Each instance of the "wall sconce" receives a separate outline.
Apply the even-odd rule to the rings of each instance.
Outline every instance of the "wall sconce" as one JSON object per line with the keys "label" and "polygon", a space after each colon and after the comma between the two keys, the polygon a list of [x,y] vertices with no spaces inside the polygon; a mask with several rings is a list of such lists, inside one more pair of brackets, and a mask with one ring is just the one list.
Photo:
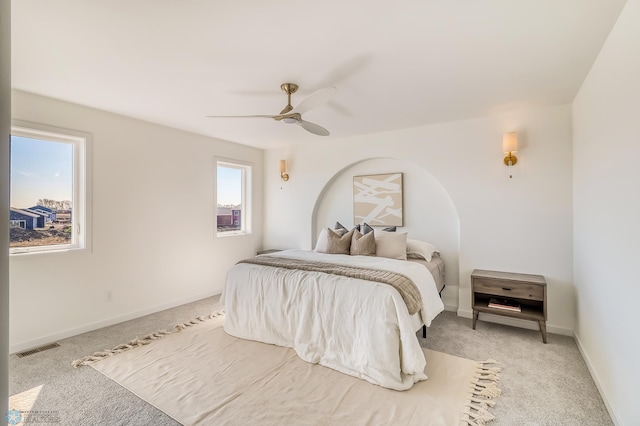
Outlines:
{"label": "wall sconce", "polygon": [[506,155],[504,159],[504,164],[509,166],[509,178],[512,178],[511,167],[517,163],[517,158],[514,154],[518,148],[517,133],[515,132],[504,133],[503,140],[503,151]]}
{"label": "wall sconce", "polygon": [[280,172],[280,176],[282,181],[286,181],[285,182],[289,180],[289,176],[287,172],[286,171],[286,160],[280,160],[280,168],[279,166]]}

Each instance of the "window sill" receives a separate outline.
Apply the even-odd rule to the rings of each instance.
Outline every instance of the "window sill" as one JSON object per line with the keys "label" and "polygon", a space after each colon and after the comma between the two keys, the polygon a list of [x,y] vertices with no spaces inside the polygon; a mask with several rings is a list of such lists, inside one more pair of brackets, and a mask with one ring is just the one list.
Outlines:
{"label": "window sill", "polygon": [[28,249],[10,249],[10,257],[25,257],[35,255],[46,255],[66,253],[72,253],[83,252],[88,251],[88,249],[79,247],[66,246],[64,247],[58,248],[36,249],[38,250]]}
{"label": "window sill", "polygon": [[250,235],[250,232],[242,231],[229,231],[227,232],[219,232],[215,235],[218,237],[228,237],[235,236]]}

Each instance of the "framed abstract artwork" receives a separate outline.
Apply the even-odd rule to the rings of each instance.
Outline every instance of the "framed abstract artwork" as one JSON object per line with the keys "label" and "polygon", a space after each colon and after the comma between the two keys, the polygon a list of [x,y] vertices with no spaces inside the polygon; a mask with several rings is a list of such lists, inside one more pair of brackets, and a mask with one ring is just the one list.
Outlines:
{"label": "framed abstract artwork", "polygon": [[403,226],[403,173],[393,173],[391,174],[383,174],[359,176],[354,176],[353,181],[354,219],[354,225],[365,222],[372,226]]}

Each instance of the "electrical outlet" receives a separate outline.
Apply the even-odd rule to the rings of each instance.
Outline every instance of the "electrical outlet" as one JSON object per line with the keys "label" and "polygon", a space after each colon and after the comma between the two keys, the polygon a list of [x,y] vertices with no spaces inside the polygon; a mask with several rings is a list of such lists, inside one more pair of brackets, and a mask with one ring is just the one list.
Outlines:
{"label": "electrical outlet", "polygon": [[105,298],[105,302],[109,302],[113,300],[112,299],[113,295],[111,290],[110,290],[106,292]]}

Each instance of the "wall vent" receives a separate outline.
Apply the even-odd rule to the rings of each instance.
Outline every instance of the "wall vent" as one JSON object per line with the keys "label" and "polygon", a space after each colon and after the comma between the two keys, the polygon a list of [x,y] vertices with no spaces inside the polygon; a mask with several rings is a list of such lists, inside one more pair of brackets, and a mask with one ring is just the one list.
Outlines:
{"label": "wall vent", "polygon": [[56,343],[53,343],[49,344],[38,347],[25,351],[17,353],[16,354],[18,358],[20,358],[28,356],[36,353],[55,348],[60,346],[60,344]]}

